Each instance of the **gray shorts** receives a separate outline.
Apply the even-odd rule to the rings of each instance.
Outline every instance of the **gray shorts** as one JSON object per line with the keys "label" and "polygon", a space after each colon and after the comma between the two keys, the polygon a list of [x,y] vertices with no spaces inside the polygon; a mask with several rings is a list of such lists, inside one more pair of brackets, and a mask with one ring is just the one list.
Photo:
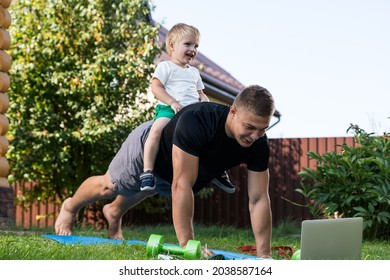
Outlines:
{"label": "gray shorts", "polygon": [[[148,121],[150,122],[143,123],[131,132],[111,162],[108,169],[112,182],[116,184],[117,186],[116,194],[128,197],[140,192],[140,182],[139,177],[143,170],[144,145],[149,133],[153,121]],[[156,191],[152,191],[150,195],[157,193],[166,196],[171,196],[171,184],[156,175]]]}

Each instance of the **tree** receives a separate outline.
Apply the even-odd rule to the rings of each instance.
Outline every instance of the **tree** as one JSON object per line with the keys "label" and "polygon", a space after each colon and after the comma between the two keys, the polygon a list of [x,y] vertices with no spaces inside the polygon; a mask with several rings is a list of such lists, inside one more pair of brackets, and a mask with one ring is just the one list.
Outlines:
{"label": "tree", "polygon": [[151,118],[151,102],[146,95],[149,84],[149,80],[154,69],[154,62],[161,49],[157,42],[159,29],[150,22],[148,2],[141,0],[19,0],[14,2],[11,12],[13,21],[11,29],[13,66],[10,72],[12,83],[10,94],[10,108],[7,115],[10,121],[9,139],[10,147],[7,155],[11,169],[9,182],[24,181],[34,182],[38,185],[22,198],[29,201],[43,200],[57,195],[62,199],[73,194],[75,190],[85,178],[95,174],[104,174],[111,159],[131,130],[141,122]]}

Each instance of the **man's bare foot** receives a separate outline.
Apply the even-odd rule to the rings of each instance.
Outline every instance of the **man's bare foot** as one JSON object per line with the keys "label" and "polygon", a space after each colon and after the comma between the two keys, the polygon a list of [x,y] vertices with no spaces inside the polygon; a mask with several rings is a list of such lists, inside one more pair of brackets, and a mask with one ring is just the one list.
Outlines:
{"label": "man's bare foot", "polygon": [[113,213],[112,214],[111,204],[108,204],[103,207],[103,213],[108,223],[108,236],[110,239],[119,240],[124,240],[123,235],[121,227],[122,221],[121,217],[119,218],[115,217]]}
{"label": "man's bare foot", "polygon": [[71,198],[67,198],[63,203],[61,208],[60,213],[55,223],[55,233],[59,235],[72,235],[72,230],[75,218],[75,215],[67,209],[67,204],[70,202]]}

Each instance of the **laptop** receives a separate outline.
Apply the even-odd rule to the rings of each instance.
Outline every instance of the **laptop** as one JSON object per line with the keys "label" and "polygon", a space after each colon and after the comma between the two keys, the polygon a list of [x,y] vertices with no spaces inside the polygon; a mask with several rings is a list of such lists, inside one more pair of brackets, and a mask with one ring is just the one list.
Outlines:
{"label": "laptop", "polygon": [[301,243],[300,260],[359,260],[361,257],[361,250],[363,230],[363,220],[360,216],[355,218],[326,219],[308,220],[303,221],[301,227]]}

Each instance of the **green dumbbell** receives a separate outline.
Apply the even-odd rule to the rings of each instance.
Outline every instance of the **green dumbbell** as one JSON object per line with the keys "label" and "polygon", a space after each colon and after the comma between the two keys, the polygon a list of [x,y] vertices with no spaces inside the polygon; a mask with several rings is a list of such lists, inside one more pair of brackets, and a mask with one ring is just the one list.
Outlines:
{"label": "green dumbbell", "polygon": [[189,240],[184,248],[177,245],[172,245],[164,244],[163,236],[154,234],[152,234],[149,238],[146,248],[147,255],[149,257],[158,255],[160,253],[165,253],[175,255],[183,255],[184,259],[193,260],[201,258],[202,251],[201,250],[201,242],[194,240]]}

